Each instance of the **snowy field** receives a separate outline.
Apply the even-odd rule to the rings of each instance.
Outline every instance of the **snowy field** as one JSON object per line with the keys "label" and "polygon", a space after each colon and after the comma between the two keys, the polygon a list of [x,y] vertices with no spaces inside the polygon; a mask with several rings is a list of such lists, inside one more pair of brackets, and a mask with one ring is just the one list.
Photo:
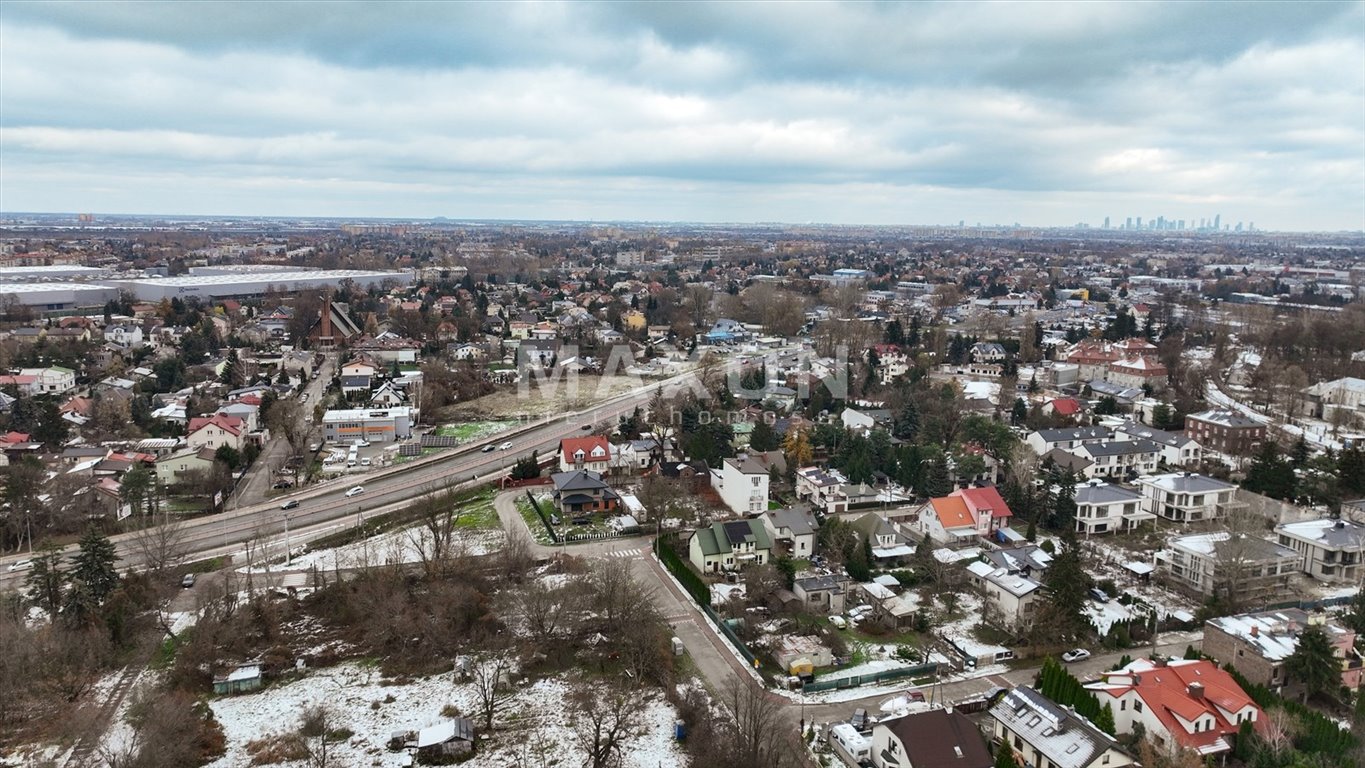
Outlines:
{"label": "snowy field", "polygon": [[[288,568],[292,570],[306,570],[315,567],[322,571],[389,564],[421,562],[421,551],[431,552],[431,533],[422,526],[390,532],[339,547],[312,551],[293,557]],[[500,529],[475,529],[455,528],[453,535],[455,552],[473,556],[489,554],[499,551],[505,541],[505,533]],[[270,569],[278,572],[284,565],[279,562]],[[266,570],[257,566],[257,573]],[[242,567],[238,572],[245,573],[247,569]]]}
{"label": "snowy field", "polygon": [[[385,746],[392,732],[418,730],[441,721],[443,707],[452,706],[478,723],[476,694],[471,684],[455,682],[452,673],[419,679],[407,685],[385,685],[377,668],[349,663],[310,673],[308,677],[252,694],[211,700],[211,706],[227,737],[227,754],[210,764],[211,768],[244,768],[251,764],[247,742],[296,729],[301,710],[316,703],[326,704],[336,715],[335,722],[354,734],[342,744],[333,745],[334,765],[392,767],[407,765],[407,753],[388,751]],[[495,720],[498,726],[487,741],[480,736],[478,755],[461,765],[470,768],[505,768],[509,766],[578,766],[584,757],[569,726],[566,703],[567,686],[563,680],[549,678],[520,689]],[[688,765],[687,757],[671,738],[676,712],[659,694],[641,712],[644,735],[624,745],[624,768],[651,768]],[[286,768],[303,768],[304,762],[279,763]]]}

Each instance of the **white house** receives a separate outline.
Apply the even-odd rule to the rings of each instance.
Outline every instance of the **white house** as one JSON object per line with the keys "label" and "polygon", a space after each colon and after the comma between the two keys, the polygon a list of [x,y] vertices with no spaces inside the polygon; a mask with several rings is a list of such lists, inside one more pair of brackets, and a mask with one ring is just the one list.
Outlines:
{"label": "white house", "polygon": [[798,498],[809,502],[813,508],[823,510],[825,514],[837,514],[847,511],[848,501],[844,488],[846,479],[835,470],[827,471],[818,467],[811,466],[798,469],[796,473],[795,491]]}
{"label": "white house", "polygon": [[1159,460],[1172,467],[1181,467],[1197,465],[1202,460],[1202,446],[1186,434],[1161,430],[1131,421],[1126,421],[1115,430],[1115,439],[1122,440],[1144,439],[1150,441],[1158,445]]}
{"label": "white house", "polygon": [[587,470],[605,474],[610,469],[612,447],[606,437],[597,436],[576,438],[568,438],[561,440],[559,457],[560,471]]}
{"label": "white house", "polygon": [[219,414],[214,414],[207,417],[197,417],[190,420],[187,429],[187,445],[192,449],[208,448],[215,450],[227,446],[239,451],[243,448],[246,431],[245,425],[240,418]]}
{"label": "white house", "polygon": [[794,558],[808,558],[814,551],[818,525],[813,515],[807,511],[791,509],[767,510],[762,517],[763,523],[772,541],[786,544],[790,556]]}
{"label": "white house", "polygon": [[134,323],[120,323],[108,326],[104,331],[104,337],[106,341],[124,349],[137,349],[142,347],[145,342],[144,332],[141,326]]}
{"label": "white house", "polygon": [[737,521],[719,522],[695,532],[689,542],[689,559],[702,573],[735,570],[750,565],[762,565],[771,561],[771,542],[762,522],[755,518]]}
{"label": "white house", "polygon": [[1329,583],[1359,584],[1365,572],[1361,562],[1365,559],[1365,525],[1351,520],[1324,518],[1278,525],[1275,530],[1280,544],[1296,550],[1301,556],[1301,570],[1313,578]]}
{"label": "white house", "polygon": [[1146,511],[1175,522],[1185,522],[1214,519],[1224,516],[1237,505],[1244,503],[1235,501],[1236,487],[1228,483],[1196,473],[1185,472],[1139,477],[1137,481]]}
{"label": "white house", "polygon": [[1080,445],[1091,442],[1100,442],[1112,440],[1114,436],[1113,430],[1103,426],[1085,427],[1037,430],[1029,434],[1025,441],[1039,457],[1054,449],[1071,450]]}
{"label": "white house", "polygon": [[1077,533],[1098,534],[1132,529],[1144,521],[1153,520],[1155,515],[1142,509],[1142,498],[1138,492],[1122,486],[1111,484],[1095,479],[1076,487],[1074,499],[1076,504],[1075,529]]}
{"label": "white house", "polygon": [[1026,627],[1032,623],[1037,603],[1042,599],[1041,582],[1031,576],[1004,568],[999,568],[988,562],[976,561],[968,565],[967,569],[971,583],[980,590],[984,598],[983,613],[985,620],[1005,628]]}
{"label": "white house", "polygon": [[990,711],[992,734],[1001,749],[1010,749],[1014,754],[1016,764],[1062,768],[1121,768],[1136,764],[1135,759],[1121,748],[1117,741],[1071,709],[1060,706],[1027,685],[1011,689]]}
{"label": "white house", "polygon": [[27,368],[20,371],[20,376],[31,376],[35,378],[30,387],[30,393],[35,394],[58,394],[65,393],[74,389],[76,385],[76,375],[73,370],[58,366],[52,366],[45,368]]}
{"label": "white house", "polygon": [[739,514],[758,514],[768,509],[770,472],[763,465],[743,453],[736,457],[724,459],[720,468],[711,470],[711,483],[727,507]]}
{"label": "white house", "polygon": [[1158,445],[1150,440],[1136,439],[1084,443],[1072,449],[1072,453],[1092,463],[1083,472],[1089,478],[1101,477],[1122,479],[1128,477],[1153,473],[1157,470],[1160,453]]}

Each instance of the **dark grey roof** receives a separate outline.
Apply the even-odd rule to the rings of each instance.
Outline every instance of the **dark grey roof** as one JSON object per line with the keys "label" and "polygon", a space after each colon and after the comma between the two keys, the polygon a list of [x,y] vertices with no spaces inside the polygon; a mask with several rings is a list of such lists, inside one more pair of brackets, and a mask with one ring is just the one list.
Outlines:
{"label": "dark grey roof", "polygon": [[1100,440],[1113,438],[1113,431],[1107,427],[1100,426],[1088,427],[1053,429],[1046,429],[1036,431],[1045,442],[1056,442],[1072,440]]}
{"label": "dark grey roof", "polygon": [[1187,415],[1186,419],[1193,419],[1232,428],[1250,428],[1263,427],[1263,424],[1231,410],[1210,410]]}
{"label": "dark grey roof", "polygon": [[588,470],[572,470],[574,471],[555,473],[550,476],[556,491],[560,493],[579,490],[592,490],[605,488],[607,484],[603,481],[600,473]]}
{"label": "dark grey roof", "polygon": [[1076,450],[1084,450],[1093,456],[1114,456],[1151,453],[1156,453],[1160,450],[1156,444],[1149,440],[1143,439],[1131,440],[1111,441],[1088,443]]}
{"label": "dark grey roof", "polygon": [[1182,433],[1178,433],[1162,430],[1132,421],[1126,421],[1117,428],[1117,432],[1139,438],[1150,440],[1154,442],[1174,447],[1180,447],[1194,440]]}
{"label": "dark grey roof", "polygon": [[808,593],[822,591],[841,591],[848,581],[847,577],[832,575],[822,575],[800,578],[795,580],[793,585]]}
{"label": "dark grey roof", "polygon": [[990,715],[1036,749],[1041,756],[1059,768],[1082,768],[1089,765],[1110,749],[1122,750],[1115,740],[1069,709],[1061,707],[1029,687],[1021,686],[1012,690],[991,709]]}
{"label": "dark grey roof", "polygon": [[790,530],[793,535],[803,535],[815,533],[816,527],[816,522],[811,512],[792,509],[769,510],[766,514],[776,529],[786,528]]}
{"label": "dark grey roof", "polygon": [[1094,504],[1137,501],[1141,498],[1138,492],[1121,486],[1105,483],[1087,483],[1076,487],[1074,499],[1077,504]]}

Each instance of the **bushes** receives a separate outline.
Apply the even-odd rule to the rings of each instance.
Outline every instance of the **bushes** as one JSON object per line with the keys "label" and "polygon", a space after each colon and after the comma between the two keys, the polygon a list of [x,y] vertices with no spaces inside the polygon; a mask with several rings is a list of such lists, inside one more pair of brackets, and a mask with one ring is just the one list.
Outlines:
{"label": "bushes", "polygon": [[1077,678],[1059,664],[1055,658],[1048,657],[1044,662],[1038,678],[1038,689],[1042,694],[1060,705],[1072,707],[1077,713],[1093,722],[1098,727],[1113,736],[1115,730],[1112,709],[1106,714],[1094,693],[1085,689]]}
{"label": "bushes", "polygon": [[656,539],[656,551],[661,561],[677,579],[699,605],[710,606],[710,593],[709,588],[703,580],[684,563],[676,552],[661,539]]}

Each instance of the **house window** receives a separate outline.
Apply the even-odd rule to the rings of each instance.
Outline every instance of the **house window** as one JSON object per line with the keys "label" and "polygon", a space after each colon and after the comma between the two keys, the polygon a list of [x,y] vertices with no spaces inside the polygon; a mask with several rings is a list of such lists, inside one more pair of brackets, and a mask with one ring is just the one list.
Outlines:
{"label": "house window", "polygon": [[1141,700],[1134,700],[1134,712],[1143,712],[1143,706]]}

